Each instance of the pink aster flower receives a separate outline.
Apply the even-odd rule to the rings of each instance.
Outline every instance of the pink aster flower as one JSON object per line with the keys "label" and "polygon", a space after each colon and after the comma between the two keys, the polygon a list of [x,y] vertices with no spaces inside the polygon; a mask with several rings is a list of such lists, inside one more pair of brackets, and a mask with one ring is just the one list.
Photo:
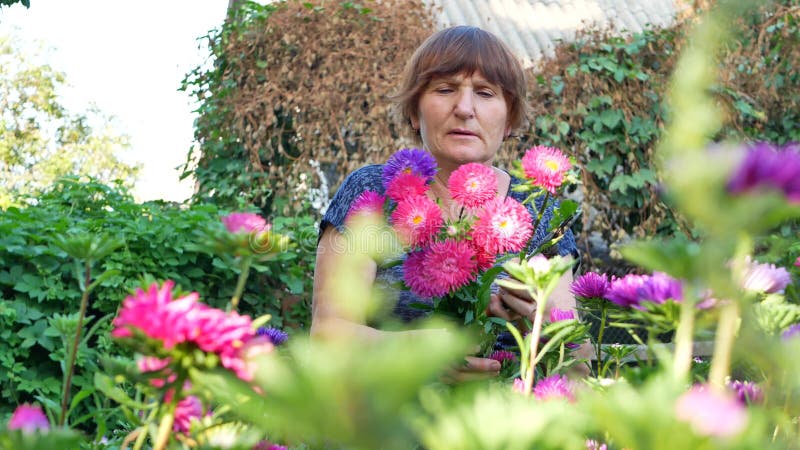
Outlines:
{"label": "pink aster flower", "polygon": [[517,393],[524,394],[525,392],[525,385],[524,381],[520,378],[515,378],[513,382],[512,390]]}
{"label": "pink aster flower", "polygon": [[[178,401],[174,414],[173,430],[184,434],[189,433],[192,421],[198,420],[202,417],[203,409],[200,399],[194,396],[189,395]],[[175,392],[171,390],[165,394],[165,402],[171,402]],[[183,389],[189,389],[190,385],[188,382]]]}
{"label": "pink aster flower", "polygon": [[48,419],[40,407],[27,404],[22,404],[17,407],[13,413],[6,427],[10,430],[19,429],[25,434],[31,434],[38,430],[45,431],[49,430],[50,426]]}
{"label": "pink aster flower", "polygon": [[642,287],[648,277],[642,275],[628,274],[625,277],[612,281],[605,295],[608,300],[622,307],[640,307],[640,301],[639,288]]}
{"label": "pink aster flower", "polygon": [[448,183],[448,188],[454,201],[460,205],[469,208],[479,208],[489,201],[495,198],[497,194],[497,178],[493,169],[485,165],[478,163],[469,163],[461,166],[451,174]]}
{"label": "pink aster flower", "polygon": [[566,399],[573,402],[575,399],[573,392],[573,384],[566,376],[555,374],[540,380],[533,388],[533,393],[537,400]]}
{"label": "pink aster flower", "polygon": [[471,233],[472,239],[477,246],[492,254],[499,254],[509,252],[519,252],[525,247],[533,232],[531,217],[525,206],[510,197],[502,200],[494,200],[486,204],[483,210],[479,212]]}
{"label": "pink aster flower", "polygon": [[[113,337],[121,338],[132,337],[131,328],[137,328],[149,337],[166,340],[165,346],[170,349],[175,343],[185,341],[185,336],[177,335],[175,328],[176,323],[172,314],[168,314],[168,308],[173,302],[172,295],[173,281],[168,280],[160,287],[155,283],[150,286],[146,292],[138,288],[132,296],[128,296],[124,301],[119,314],[112,323],[115,327],[112,333]],[[197,293],[191,293],[174,301],[187,308],[195,303],[199,297]]]}
{"label": "pink aster flower", "polygon": [[777,267],[773,264],[760,263],[747,259],[747,269],[743,283],[743,288],[752,291],[770,293],[779,293],[783,292],[787,285],[791,283],[791,277],[788,271],[781,267]]}
{"label": "pink aster flower", "polygon": [[388,182],[386,189],[386,195],[393,200],[397,202],[410,197],[423,196],[429,189],[425,179],[413,173],[398,173],[392,180]]}
{"label": "pink aster flower", "polygon": [[568,158],[558,149],[539,145],[532,148],[526,152],[521,161],[525,175],[528,179],[532,180],[534,184],[541,187],[554,194],[563,182],[566,172],[570,169],[571,165]]}
{"label": "pink aster flower", "polygon": [[677,399],[675,406],[675,415],[680,420],[689,423],[694,431],[700,435],[723,437],[735,436],[745,428],[748,417],[745,407],[734,397],[724,392],[718,392],[705,385],[696,385]]}
{"label": "pink aster flower", "polygon": [[800,256],[798,256],[794,264],[794,266],[799,267],[800,267]]}
{"label": "pink aster flower", "polygon": [[[137,367],[141,373],[160,372],[169,366],[171,359],[169,358],[162,359],[156,357],[146,356],[137,360]],[[166,379],[156,378],[151,379],[150,382],[154,387],[162,387],[167,383],[174,382],[177,377],[170,369],[163,372],[167,377]]]}
{"label": "pink aster flower", "polygon": [[477,274],[477,265],[474,252],[468,242],[447,240],[440,242],[436,242],[424,250],[410,254],[403,265],[405,282],[414,293],[421,297],[438,297],[443,296],[467,284]]}
{"label": "pink aster flower", "polygon": [[254,213],[248,213],[232,213],[221,218],[223,223],[229,232],[234,233],[242,232],[267,231],[268,226],[265,219]]}
{"label": "pink aster flower", "polygon": [[364,191],[353,201],[347,214],[347,220],[357,215],[366,214],[374,214],[383,215],[383,207],[385,203],[385,197],[375,192],[369,191]]}
{"label": "pink aster flower", "polygon": [[401,241],[405,244],[413,247],[427,244],[438,232],[443,223],[442,213],[438,205],[432,200],[425,196],[416,196],[399,201],[391,216],[392,225]]}
{"label": "pink aster flower", "polygon": [[496,255],[491,253],[486,252],[483,248],[478,247],[473,241],[470,241],[473,249],[475,251],[477,267],[479,271],[484,271],[494,266],[496,259]]}
{"label": "pink aster flower", "polygon": [[519,358],[512,352],[503,350],[497,350],[492,353],[489,358],[499,362],[502,364],[505,361],[515,361]]}
{"label": "pink aster flower", "polygon": [[550,323],[568,320],[575,320],[576,318],[575,311],[571,310],[564,310],[554,307],[550,309],[549,319],[550,318]]}
{"label": "pink aster flower", "polygon": [[734,380],[727,383],[727,386],[731,392],[733,392],[737,399],[742,405],[759,404],[763,402],[764,398],[763,391],[758,385],[758,384],[747,381]]}
{"label": "pink aster flower", "polygon": [[800,145],[794,143],[780,147],[764,142],[759,142],[750,145],[746,154],[738,167],[732,175],[727,185],[727,190],[733,194],[745,193],[762,188],[770,188],[784,193],[790,203],[800,203]]}

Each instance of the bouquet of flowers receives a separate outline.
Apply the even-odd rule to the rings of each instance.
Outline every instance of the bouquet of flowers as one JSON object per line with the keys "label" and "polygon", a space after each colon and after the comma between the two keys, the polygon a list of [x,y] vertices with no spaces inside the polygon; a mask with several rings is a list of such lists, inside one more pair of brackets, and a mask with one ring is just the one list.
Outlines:
{"label": "bouquet of flowers", "polygon": [[556,243],[576,215],[577,205],[569,200],[554,205],[552,219],[536,248],[530,247],[549,200],[570,176],[571,163],[561,151],[550,147],[539,146],[529,149],[511,172],[522,181],[513,190],[526,193],[522,202],[510,196],[498,195],[496,174],[490,167],[477,163],[463,164],[449,176],[447,189],[460,214],[448,220],[443,213],[441,201],[428,194],[437,170],[436,160],[427,152],[419,149],[403,149],[392,155],[383,167],[382,178],[384,193],[365,191],[352,203],[347,220],[362,214],[381,214],[387,218],[407,256],[402,262],[405,287],[419,297],[432,299],[432,305],[419,305],[469,324],[476,322],[489,332],[492,322],[485,316],[492,282],[502,270],[500,263],[517,255],[521,261]]}

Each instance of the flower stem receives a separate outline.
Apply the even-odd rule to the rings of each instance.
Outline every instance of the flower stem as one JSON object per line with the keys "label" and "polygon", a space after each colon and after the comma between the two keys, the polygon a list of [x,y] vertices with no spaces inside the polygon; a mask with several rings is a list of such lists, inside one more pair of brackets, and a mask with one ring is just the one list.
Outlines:
{"label": "flower stem", "polygon": [[694,306],[694,302],[687,299],[681,304],[680,317],[676,332],[675,345],[675,352],[673,364],[673,374],[677,382],[685,382],[691,366],[693,350],[693,333],[695,315]]}
{"label": "flower stem", "polygon": [[607,315],[607,307],[604,302],[601,308],[601,319],[600,326],[598,332],[596,347],[597,373],[598,378],[601,378],[604,372],[606,372],[601,370],[602,364],[602,343]]}
{"label": "flower stem", "polygon": [[252,256],[244,256],[241,261],[240,268],[240,272],[235,290],[233,296],[232,296],[229,310],[236,311],[245,287],[246,281],[249,275],[250,267],[252,263]]}
{"label": "flower stem", "polygon": [[709,376],[709,381],[711,385],[719,389],[724,386],[725,380],[729,373],[732,350],[739,319],[739,305],[734,301],[730,301],[721,311],[715,339],[714,349]]}
{"label": "flower stem", "polygon": [[88,304],[89,291],[89,287],[91,280],[91,265],[89,261],[84,262],[85,274],[85,281],[81,301],[77,326],[75,336],[71,350],[69,354],[69,361],[66,368],[67,372],[64,382],[61,405],[61,409],[58,423],[59,427],[63,427],[66,420],[67,410],[69,402],[71,386],[76,358],[82,332],[83,322]]}
{"label": "flower stem", "polygon": [[531,395],[534,378],[535,367],[537,360],[538,345],[540,338],[543,321],[545,296],[538,296],[537,299],[540,298],[543,300],[541,305],[537,306],[531,333],[531,343],[530,350],[529,367],[525,378],[524,395]]}
{"label": "flower stem", "polygon": [[546,209],[548,202],[550,198],[550,194],[547,190],[543,201],[541,209],[538,210],[536,219],[533,225],[533,236],[536,236],[536,232],[538,228],[539,223]]}
{"label": "flower stem", "polygon": [[161,450],[165,449],[172,433],[173,423],[174,425],[175,412],[178,401],[178,395],[176,394],[167,406],[167,412],[162,418],[157,431],[156,438],[154,443],[153,450]]}

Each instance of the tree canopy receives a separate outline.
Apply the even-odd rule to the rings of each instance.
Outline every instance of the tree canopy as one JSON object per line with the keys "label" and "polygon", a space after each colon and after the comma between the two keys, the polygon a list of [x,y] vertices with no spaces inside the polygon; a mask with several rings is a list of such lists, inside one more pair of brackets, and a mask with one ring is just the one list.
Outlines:
{"label": "tree canopy", "polygon": [[23,53],[12,37],[0,36],[0,208],[5,208],[19,201],[20,197],[36,195],[63,175],[89,176],[103,182],[122,180],[124,185],[132,185],[139,168],[119,159],[120,153],[130,148],[129,137],[116,131],[112,125],[111,119],[93,107],[81,112],[70,111],[64,104],[59,92],[65,84],[65,75],[46,64],[34,62]]}

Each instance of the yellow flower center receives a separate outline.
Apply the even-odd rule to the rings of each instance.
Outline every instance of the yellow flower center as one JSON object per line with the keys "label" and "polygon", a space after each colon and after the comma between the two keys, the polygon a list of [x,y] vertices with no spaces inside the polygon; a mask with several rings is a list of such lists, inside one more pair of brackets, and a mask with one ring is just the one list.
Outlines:
{"label": "yellow flower center", "polygon": [[418,225],[423,221],[423,217],[421,215],[417,215],[413,217],[412,222],[414,225]]}
{"label": "yellow flower center", "polygon": [[555,171],[559,169],[559,165],[556,161],[551,159],[552,160],[546,160],[544,163],[544,165],[553,171]]}

